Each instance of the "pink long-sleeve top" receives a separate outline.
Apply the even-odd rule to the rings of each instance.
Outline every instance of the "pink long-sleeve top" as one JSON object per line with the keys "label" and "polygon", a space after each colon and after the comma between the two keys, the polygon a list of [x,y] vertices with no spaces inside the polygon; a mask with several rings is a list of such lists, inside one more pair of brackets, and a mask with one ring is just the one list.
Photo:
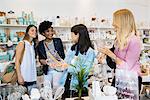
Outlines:
{"label": "pink long-sleeve top", "polygon": [[118,58],[120,58],[123,62],[119,65],[117,65],[117,68],[125,69],[129,69],[128,70],[136,72],[138,75],[141,75],[140,67],[140,63],[139,61],[141,49],[140,39],[136,36],[134,36],[136,35],[132,36],[129,40],[127,47],[122,50],[118,50],[120,49],[117,47],[115,47],[115,51],[114,52]]}

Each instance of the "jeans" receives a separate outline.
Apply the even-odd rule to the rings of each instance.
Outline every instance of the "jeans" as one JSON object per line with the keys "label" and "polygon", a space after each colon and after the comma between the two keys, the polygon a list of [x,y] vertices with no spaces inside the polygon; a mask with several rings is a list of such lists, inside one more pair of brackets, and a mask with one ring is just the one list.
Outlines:
{"label": "jeans", "polygon": [[44,75],[44,81],[49,81],[51,84],[51,88],[55,90],[60,86],[61,86],[60,80],[61,80],[63,73],[64,72],[58,72],[54,70],[53,71],[52,69],[48,71],[47,75]]}

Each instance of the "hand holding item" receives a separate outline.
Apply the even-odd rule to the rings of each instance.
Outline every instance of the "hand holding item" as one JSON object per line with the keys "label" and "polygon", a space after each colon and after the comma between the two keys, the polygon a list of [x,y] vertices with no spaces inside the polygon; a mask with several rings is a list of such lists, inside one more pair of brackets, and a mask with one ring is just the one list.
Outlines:
{"label": "hand holding item", "polygon": [[100,56],[99,54],[97,58],[99,63],[102,64],[103,64],[104,60],[106,57],[106,55],[105,54],[101,54]]}
{"label": "hand holding item", "polygon": [[53,61],[50,59],[46,59],[46,64],[50,66],[49,67],[53,68],[61,66],[60,65],[60,63],[56,63],[58,62]]}
{"label": "hand holding item", "polygon": [[48,55],[50,58],[46,60],[47,64],[48,65],[52,68],[53,68],[58,71],[62,71],[66,69],[68,66],[68,64],[61,58],[57,52],[54,52],[54,54],[52,54],[49,52],[48,51]]}
{"label": "hand holding item", "polygon": [[52,61],[51,59],[47,59],[46,61],[47,65],[48,65],[52,68],[60,67],[65,68],[69,67],[68,66],[68,64],[64,61]]}
{"label": "hand holding item", "polygon": [[58,64],[52,63],[48,65],[52,68],[58,67],[60,65]]}
{"label": "hand holding item", "polygon": [[107,48],[98,48],[98,52],[99,51],[104,54],[108,55],[109,49]]}
{"label": "hand holding item", "polygon": [[106,48],[98,48],[98,51],[103,52],[101,53],[105,54],[114,59],[116,59],[116,56],[110,49]]}
{"label": "hand holding item", "polygon": [[61,65],[61,67],[65,69],[66,67],[67,69],[68,65],[66,62],[62,62]]}
{"label": "hand holding item", "polygon": [[107,55],[113,59],[116,63],[118,65],[122,64],[122,60],[115,55],[110,49],[106,48],[99,48],[98,51],[102,52],[102,53]]}
{"label": "hand holding item", "polygon": [[95,41],[95,49],[101,53],[108,55],[109,51],[110,51],[109,48],[106,48],[106,40],[102,39],[99,39]]}

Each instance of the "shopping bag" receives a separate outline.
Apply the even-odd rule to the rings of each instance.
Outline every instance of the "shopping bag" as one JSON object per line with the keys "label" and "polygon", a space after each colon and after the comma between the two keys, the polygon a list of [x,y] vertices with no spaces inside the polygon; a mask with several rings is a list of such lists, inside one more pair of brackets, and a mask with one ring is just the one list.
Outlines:
{"label": "shopping bag", "polygon": [[[15,84],[17,81],[17,73],[15,67],[15,63],[13,62],[9,64],[4,71],[2,76],[0,77],[0,81],[1,79],[3,83],[8,83]],[[21,55],[20,62],[20,66],[23,58],[23,57],[25,49],[25,43],[23,40],[24,44],[24,47],[22,52],[21,53],[22,57]],[[16,50],[13,57],[14,60],[16,54]]]}
{"label": "shopping bag", "polygon": [[126,69],[116,69],[116,74],[115,72],[116,76],[116,79],[115,86],[117,89],[117,95],[119,99],[124,99],[135,100],[139,100],[139,97],[138,90],[139,92],[138,88],[139,90],[138,85],[138,77],[137,73],[136,73],[132,71],[130,71]]}
{"label": "shopping bag", "polygon": [[1,79],[3,83],[8,83],[15,84],[17,80],[17,75],[16,71],[14,67],[15,67],[15,63],[11,63],[6,67],[5,71],[4,71],[2,76]]}

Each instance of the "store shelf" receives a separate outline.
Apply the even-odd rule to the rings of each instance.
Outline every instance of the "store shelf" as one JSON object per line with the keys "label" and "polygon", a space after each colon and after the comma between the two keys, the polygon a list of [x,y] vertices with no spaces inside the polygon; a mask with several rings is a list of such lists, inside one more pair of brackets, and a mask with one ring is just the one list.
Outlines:
{"label": "store shelf", "polygon": [[71,28],[71,26],[53,26],[53,28]]}
{"label": "store shelf", "polygon": [[136,29],[138,30],[150,30],[150,28],[148,27],[145,27],[141,28]]}
{"label": "store shelf", "polygon": [[[113,29],[113,27],[100,27],[96,26],[98,27],[94,26],[87,26],[88,29],[94,29],[92,28],[97,29]],[[55,28],[71,28],[73,26],[52,26]],[[139,28],[136,30],[150,30],[150,28]]]}
{"label": "store shelf", "polygon": [[6,62],[0,62],[0,73],[4,72],[5,68],[12,62],[10,61]]}
{"label": "store shelf", "polygon": [[[3,43],[0,42],[0,45],[7,45],[8,43],[7,42]],[[18,44],[18,42],[13,42],[13,44]]]}
{"label": "store shelf", "polygon": [[25,28],[29,25],[19,25],[15,24],[17,25],[9,24],[0,24],[0,27],[23,27]]}
{"label": "store shelf", "polygon": [[142,76],[142,82],[150,82],[150,76]]}
{"label": "store shelf", "polygon": [[143,46],[146,47],[150,47],[150,44],[143,43]]}
{"label": "store shelf", "polygon": [[88,27],[88,29],[93,29],[91,28],[100,29],[113,29],[113,27]]}
{"label": "store shelf", "polygon": [[[92,28],[97,29],[113,29],[113,27],[96,27],[92,26],[94,27],[86,27],[89,29],[94,29]],[[52,26],[55,28],[71,28],[73,26]]]}
{"label": "store shelf", "polygon": [[144,36],[141,38],[150,38],[150,36]]}
{"label": "store shelf", "polygon": [[62,40],[63,43],[71,43],[71,40]]}
{"label": "store shelf", "polygon": [[[0,27],[27,27],[29,25],[21,25],[15,24],[17,25],[9,24],[0,24]],[[92,27],[90,26],[86,28],[90,29],[94,29],[92,28],[97,29],[113,29],[113,27],[93,27],[95,26]],[[52,26],[55,28],[71,28],[73,26]],[[142,29],[137,29],[140,30],[150,30],[150,28],[144,28]]]}

